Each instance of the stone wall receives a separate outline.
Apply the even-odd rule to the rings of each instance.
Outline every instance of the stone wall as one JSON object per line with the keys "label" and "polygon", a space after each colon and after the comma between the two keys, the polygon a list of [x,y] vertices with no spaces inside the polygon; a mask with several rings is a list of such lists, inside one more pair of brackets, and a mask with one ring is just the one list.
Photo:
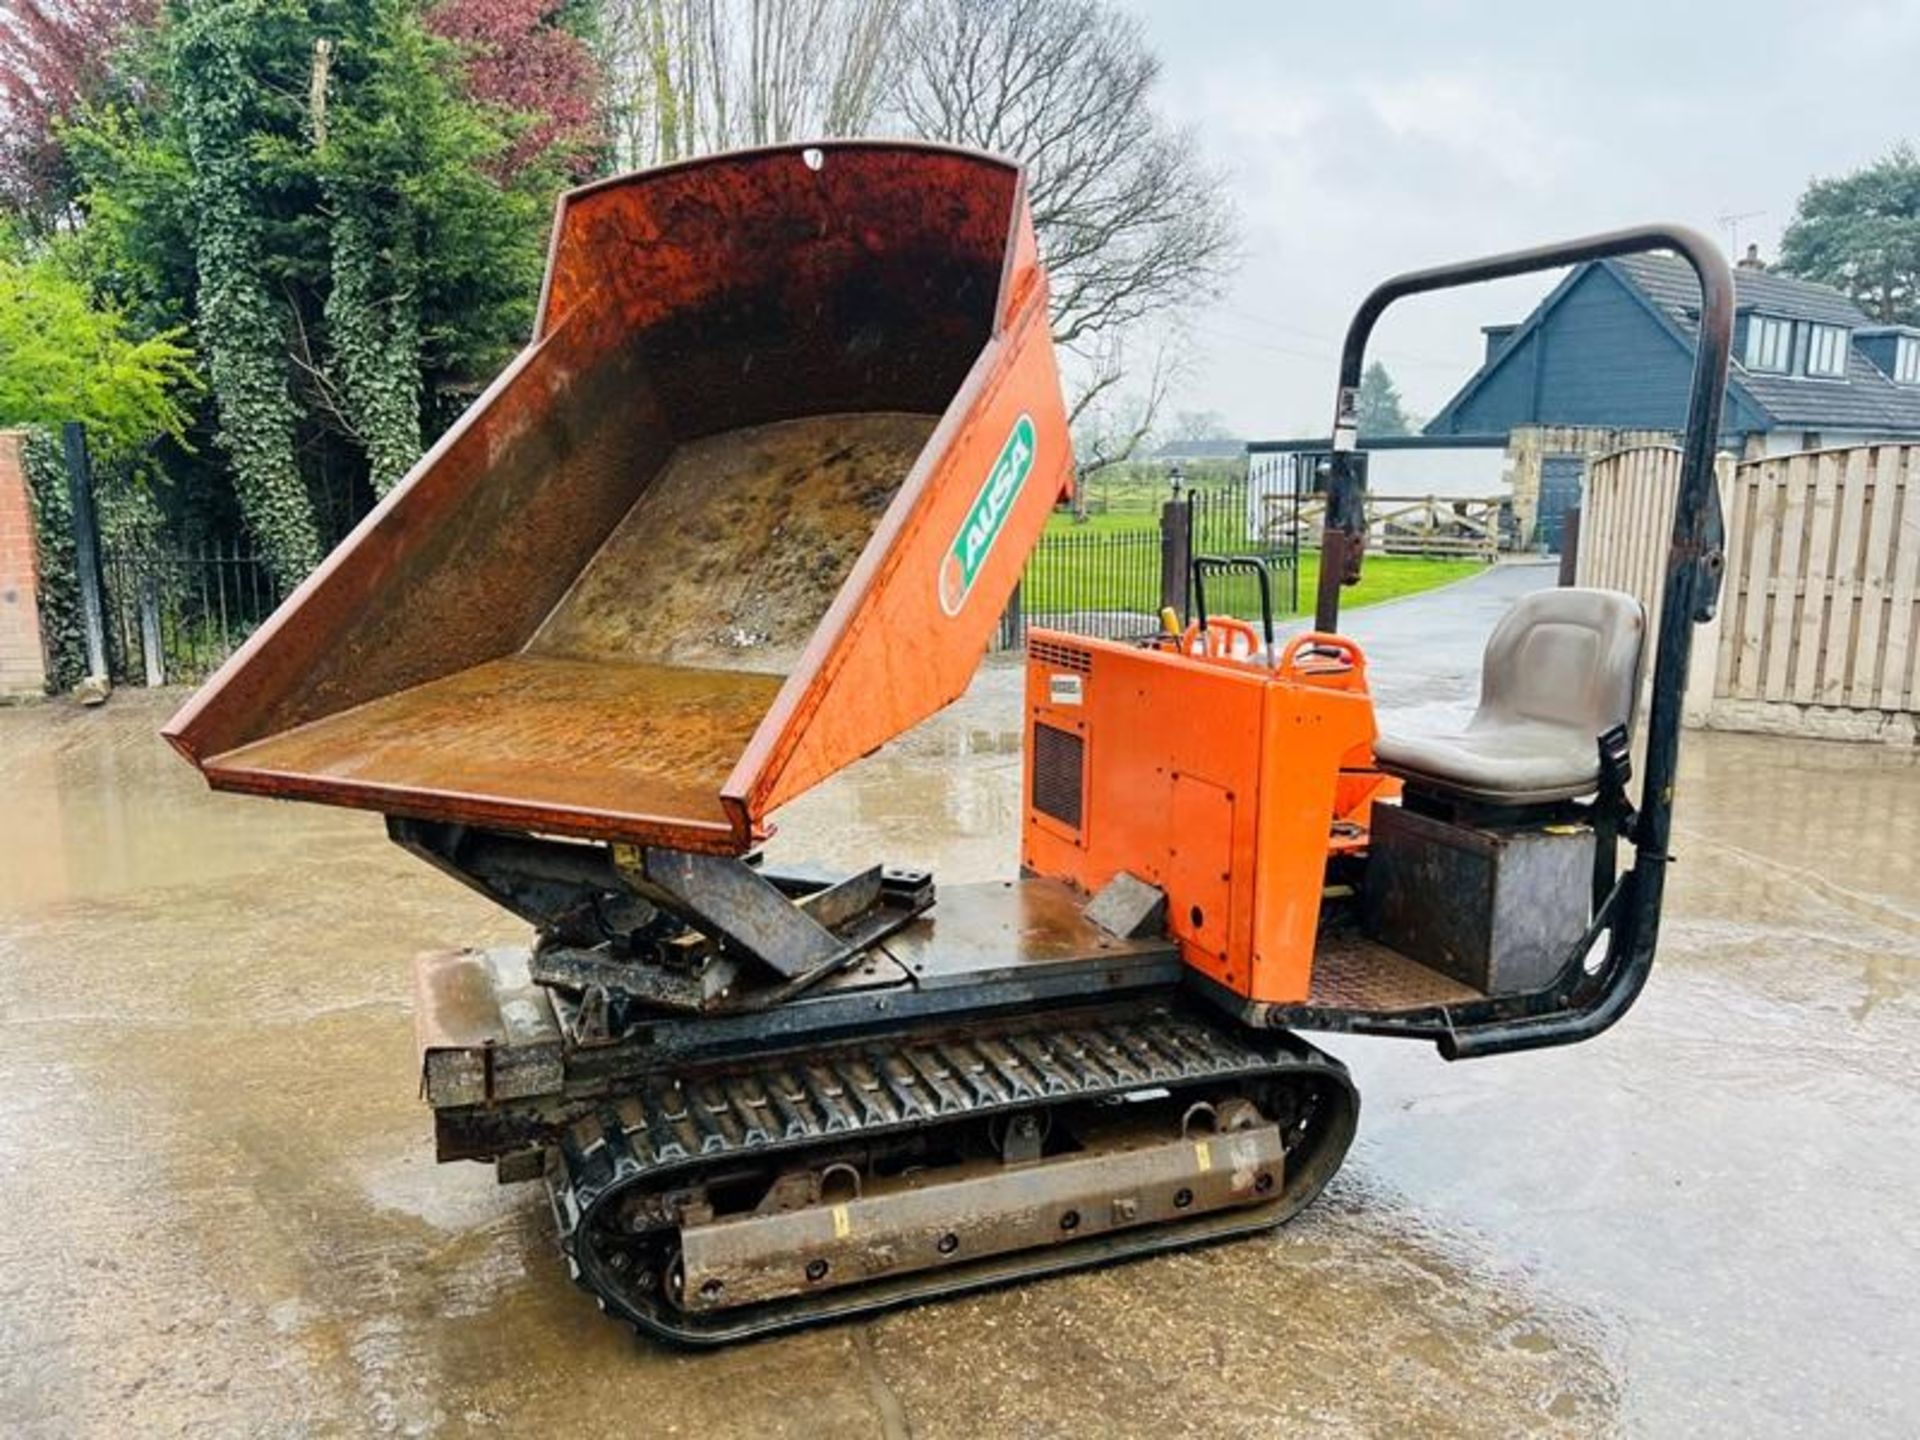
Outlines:
{"label": "stone wall", "polygon": [[1590,460],[1630,447],[1679,444],[1677,432],[1613,427],[1519,426],[1509,433],[1506,479],[1511,492],[1514,516],[1523,549],[1531,547],[1537,515],[1543,459],[1578,454]]}
{"label": "stone wall", "polygon": [[26,481],[23,431],[0,431],[0,700],[37,696],[46,692],[47,670],[39,614],[38,571],[32,507]]}

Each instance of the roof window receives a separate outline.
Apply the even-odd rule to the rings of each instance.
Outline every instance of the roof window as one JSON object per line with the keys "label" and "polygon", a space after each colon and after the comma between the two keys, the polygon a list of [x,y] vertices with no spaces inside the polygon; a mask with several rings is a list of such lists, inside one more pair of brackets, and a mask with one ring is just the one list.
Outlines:
{"label": "roof window", "polygon": [[1791,367],[1792,345],[1792,325],[1790,321],[1773,317],[1755,315],[1749,321],[1744,365],[1750,371],[1787,374]]}
{"label": "roof window", "polygon": [[1846,373],[1849,333],[1845,327],[1826,324],[1813,324],[1808,326],[1805,372],[1811,378],[1844,378]]}

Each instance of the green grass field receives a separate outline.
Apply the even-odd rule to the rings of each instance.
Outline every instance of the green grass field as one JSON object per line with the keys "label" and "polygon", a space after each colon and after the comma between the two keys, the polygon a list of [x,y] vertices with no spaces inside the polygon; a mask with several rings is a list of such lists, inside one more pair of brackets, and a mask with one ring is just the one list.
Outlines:
{"label": "green grass field", "polygon": [[[1022,606],[1032,617],[1076,611],[1124,611],[1150,615],[1158,609],[1160,541],[1156,517],[1140,512],[1095,514],[1077,525],[1068,514],[1057,514],[1049,523],[1045,540],[1030,563],[1022,591]],[[1475,560],[1369,555],[1360,584],[1345,592],[1342,608],[1351,609],[1411,595],[1476,574],[1486,566]],[[1257,591],[1252,579],[1222,579],[1209,586],[1208,605],[1213,612],[1258,617]],[[1290,605],[1288,576],[1275,573],[1277,615],[1310,612],[1319,572],[1318,552],[1301,553],[1297,604]]]}
{"label": "green grass field", "polygon": [[[1141,516],[1157,516],[1163,503],[1171,497],[1171,468],[1160,463],[1140,462],[1109,467],[1079,481],[1079,488],[1086,510],[1094,516],[1123,516],[1137,524]],[[1228,462],[1195,462],[1182,467],[1182,482],[1189,489],[1211,490],[1244,482],[1245,461]]]}
{"label": "green grass field", "polygon": [[[1375,555],[1367,556],[1360,583],[1344,592],[1342,610],[1401,598],[1475,575],[1489,568],[1484,562],[1468,559]],[[1318,583],[1319,557],[1316,551],[1302,554],[1301,589],[1304,610],[1312,609],[1312,596]]]}
{"label": "green grass field", "polygon": [[1057,509],[1050,517],[1045,533],[1048,537],[1064,535],[1084,535],[1137,534],[1147,530],[1157,536],[1159,519],[1159,501],[1153,507],[1127,511],[1118,510],[1091,514],[1077,524],[1071,512]]}

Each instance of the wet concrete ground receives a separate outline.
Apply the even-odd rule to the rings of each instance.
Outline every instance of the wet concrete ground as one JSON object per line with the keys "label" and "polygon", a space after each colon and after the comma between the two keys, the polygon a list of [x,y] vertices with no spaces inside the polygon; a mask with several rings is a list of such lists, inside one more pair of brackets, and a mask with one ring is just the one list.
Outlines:
{"label": "wet concrete ground", "polygon": [[[706,1356],[657,1350],[607,1323],[564,1277],[538,1190],[496,1187],[482,1168],[433,1166],[427,1113],[415,1098],[407,993],[409,955],[439,944],[518,938],[515,924],[387,845],[376,817],[214,796],[152,736],[178,696],[122,692],[100,713],[50,705],[0,712],[0,1433],[507,1433],[851,1436],[1396,1434],[1911,1435],[1920,1412],[1920,755],[1700,732],[1687,736],[1666,942],[1645,999],[1619,1028],[1586,1047],[1448,1066],[1427,1050],[1385,1041],[1335,1042],[1364,1094],[1361,1140],[1323,1202],[1280,1235],[1048,1282]],[[1018,669],[997,662],[958,707],[791,808],[780,848],[832,860],[899,859],[960,881],[1009,871],[1018,815]],[[1389,725],[1441,721],[1472,700],[1479,635],[1537,572],[1502,571],[1434,596],[1354,615]]]}

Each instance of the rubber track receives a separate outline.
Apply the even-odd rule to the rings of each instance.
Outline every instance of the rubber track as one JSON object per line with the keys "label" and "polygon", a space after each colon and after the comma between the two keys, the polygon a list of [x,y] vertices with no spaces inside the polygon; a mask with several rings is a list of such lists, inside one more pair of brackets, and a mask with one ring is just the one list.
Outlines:
{"label": "rubber track", "polygon": [[548,1181],[562,1247],[574,1279],[607,1308],[653,1333],[685,1341],[595,1282],[597,1267],[584,1251],[599,1206],[630,1188],[667,1189],[727,1161],[864,1141],[1039,1105],[1092,1100],[1163,1086],[1167,1088],[1318,1070],[1349,1091],[1344,1066],[1285,1032],[1233,1034],[1189,1015],[1163,1011],[1130,1018],[1052,1027],[1031,1025],[935,1042],[877,1043],[870,1039],[716,1077],[681,1082],[662,1074],[568,1128],[561,1145],[562,1164]]}

